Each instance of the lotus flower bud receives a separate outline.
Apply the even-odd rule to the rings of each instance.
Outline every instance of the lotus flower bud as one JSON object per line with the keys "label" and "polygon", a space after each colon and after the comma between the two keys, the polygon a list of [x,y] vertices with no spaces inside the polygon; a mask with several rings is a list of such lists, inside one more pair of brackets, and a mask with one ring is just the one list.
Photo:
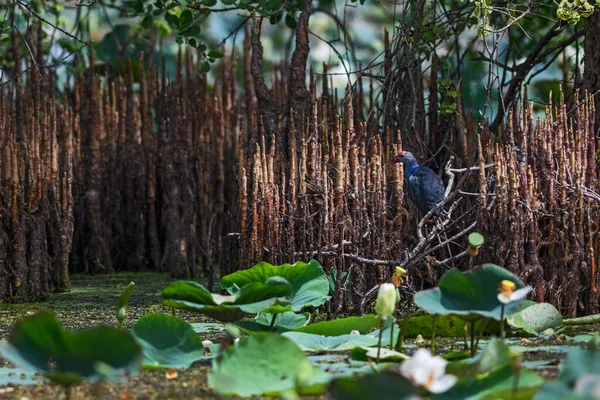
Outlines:
{"label": "lotus flower bud", "polygon": [[117,314],[117,320],[119,321],[123,321],[125,318],[126,310],[125,312],[125,307],[120,307]]}
{"label": "lotus flower bud", "polygon": [[384,319],[393,314],[396,308],[396,302],[397,298],[396,289],[394,285],[390,283],[382,283],[379,288],[375,310],[377,314],[380,318]]}

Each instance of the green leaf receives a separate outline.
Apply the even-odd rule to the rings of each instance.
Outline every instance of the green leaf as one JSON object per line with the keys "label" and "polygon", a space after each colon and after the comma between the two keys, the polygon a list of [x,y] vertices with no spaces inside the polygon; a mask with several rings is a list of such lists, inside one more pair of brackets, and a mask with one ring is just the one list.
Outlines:
{"label": "green leaf", "polygon": [[[125,309],[128,301],[135,286],[135,282],[131,282],[124,290],[121,295],[118,302],[117,309],[117,318],[120,322],[124,319]],[[120,318],[120,314],[122,314],[122,318]]]}
{"label": "green leaf", "polygon": [[236,0],[221,0],[222,3],[227,6],[231,6],[231,5],[235,4]]}
{"label": "green leaf", "polygon": [[237,346],[232,346],[226,351],[222,353],[214,360],[212,369],[208,375],[208,385],[221,395],[234,395],[245,397],[260,395],[267,395],[274,396],[290,390],[296,390],[303,394],[318,394],[324,389],[324,385],[329,379],[326,373],[311,365],[304,352],[289,339],[273,333],[259,333],[242,339]]}
{"label": "green leaf", "polygon": [[244,285],[234,296],[226,296],[218,294],[212,294],[201,284],[191,281],[176,281],[163,290],[164,304],[170,306],[191,311],[195,311],[224,322],[235,321],[241,319],[247,314],[255,314],[264,311],[277,304],[285,305],[289,302],[288,298],[292,293],[292,287],[286,280],[279,277],[277,278],[269,279],[264,283],[255,282]]}
{"label": "green leaf", "polygon": [[562,317],[559,311],[555,307],[548,303],[540,303],[528,307],[509,316],[507,319],[508,324],[512,327],[518,329],[522,329],[530,334],[537,335],[549,328],[554,328],[562,324]]}
{"label": "green leaf", "polygon": [[[405,338],[415,338],[419,334],[426,338],[431,338],[433,331],[433,320],[436,319],[435,325],[436,329],[435,333],[437,337],[464,337],[464,328],[467,323],[464,319],[451,315],[438,315],[436,316],[429,314],[413,316],[409,318],[407,326],[403,333]],[[479,332],[483,323],[485,333],[491,334],[500,332],[500,325],[498,321],[492,320],[481,320],[475,322],[475,332]]]}
{"label": "green leaf", "polygon": [[181,14],[179,18],[178,24],[180,29],[184,30],[190,26],[193,22],[193,16],[192,12],[188,9],[185,9]]}
{"label": "green leaf", "polygon": [[374,315],[369,314],[359,317],[353,317],[341,318],[329,321],[324,321],[295,329],[294,332],[301,332],[327,336],[337,336],[345,334],[349,334],[353,330],[357,330],[362,334],[366,334],[375,327],[380,326],[380,319]]}
{"label": "green leaf", "polygon": [[[517,372],[514,371],[511,365],[503,365],[487,373],[475,376],[469,376],[462,378],[447,392],[432,396],[432,399],[439,400],[473,400],[496,399],[516,399],[521,400],[530,399],[544,382],[544,380],[534,372],[522,368]],[[519,396],[513,397],[513,389],[515,382],[518,382],[517,395]],[[515,373],[519,373],[518,380],[515,378]]]}
{"label": "green leaf", "polygon": [[118,380],[128,373],[138,372],[142,356],[141,349],[130,335],[119,330],[104,326],[95,327],[79,332],[65,332],[53,313],[43,312],[17,322],[10,335],[9,340],[0,346],[0,354],[16,365],[27,370],[41,373],[59,384],[68,385],[86,380],[94,381],[107,380]]}
{"label": "green leaf", "polygon": [[[502,304],[497,299],[499,283],[503,280],[508,280],[514,282],[517,288],[523,288],[523,283],[511,273],[505,269],[493,264],[485,264],[463,273],[456,269],[446,272],[441,279],[437,288],[418,292],[414,299],[416,305],[431,314],[454,315],[468,321],[473,321],[486,316],[500,321]],[[523,300],[510,302],[504,306],[504,315],[508,316],[516,312]]]}
{"label": "green leaf", "polygon": [[263,313],[259,314],[255,320],[257,323],[268,326],[269,328],[274,314],[275,316],[275,321],[274,326],[280,328],[284,328],[290,330],[303,327],[307,325],[309,321],[310,317],[310,313],[297,314],[293,312],[289,312],[277,313],[278,314]]}
{"label": "green leaf", "polygon": [[[210,71],[211,67],[209,63],[205,61],[204,61],[197,64],[197,67],[200,72],[202,72],[206,73]],[[199,45],[198,50],[203,51]]]}
{"label": "green leaf", "polygon": [[327,278],[320,264],[316,260],[312,260],[307,264],[302,262],[298,262],[292,265],[286,264],[279,266],[275,266],[265,262],[262,262],[247,270],[241,270],[225,276],[221,280],[221,287],[225,289],[230,287],[236,284],[240,287],[251,282],[266,282],[266,280],[274,276],[280,276],[289,281],[293,288],[293,294],[291,305],[293,311],[300,311],[303,307],[312,306],[319,306],[325,303],[328,299],[329,286]]}
{"label": "green leaf", "polygon": [[384,373],[366,375],[359,378],[347,378],[335,380],[329,389],[330,397],[336,400],[360,400],[376,398],[379,400],[405,400],[418,398],[416,390],[408,380],[402,376],[392,372],[382,372]]}
{"label": "green leaf", "polygon": [[288,13],[287,15],[286,13],[285,21],[286,25],[291,29],[296,29],[297,23],[296,19],[291,15]]}
{"label": "green leaf", "polygon": [[152,15],[146,15],[142,20],[141,24],[144,29],[148,29],[152,28],[154,19]]}
{"label": "green leaf", "polygon": [[216,5],[217,4],[217,0],[202,0],[202,4],[208,7],[212,7]]}
{"label": "green leaf", "polygon": [[560,374],[560,380],[570,385],[572,385],[581,377],[588,374],[600,374],[600,350],[597,346],[597,338],[592,338],[587,348],[574,348],[570,349],[565,360],[563,361]]}
{"label": "green leaf", "polygon": [[314,334],[290,331],[282,334],[284,336],[292,340],[301,348],[306,351],[337,350],[347,350],[362,346],[368,347],[376,345],[378,342],[378,338],[374,336],[360,335],[352,335],[348,334],[337,336],[325,336]]}
{"label": "green leaf", "polygon": [[552,381],[544,384],[536,394],[533,398],[533,400],[593,400],[593,399],[585,397],[578,396],[573,393],[568,385],[563,382],[559,381]]}
{"label": "green leaf", "polygon": [[511,362],[511,356],[509,347],[502,340],[495,337],[492,337],[485,349],[474,357],[449,363],[446,368],[447,373],[459,376],[469,376],[477,374],[484,374],[496,368],[497,366],[507,364]]}
{"label": "green leaf", "polygon": [[179,18],[176,14],[170,13],[166,13],[164,17],[168,24],[173,28],[178,28],[179,26]]}
{"label": "green leaf", "polygon": [[209,57],[217,58],[221,58],[225,55],[222,52],[217,49],[211,49],[208,54]]}
{"label": "green leaf", "polygon": [[144,355],[143,367],[187,368],[194,362],[204,358],[204,346],[200,338],[189,323],[171,315],[155,313],[146,315],[139,320],[131,330],[131,334],[141,347]]}
{"label": "green leaf", "polygon": [[200,35],[201,29],[200,25],[198,24],[194,24],[196,25],[193,25],[183,32],[182,33],[183,36],[190,37],[194,37]]}

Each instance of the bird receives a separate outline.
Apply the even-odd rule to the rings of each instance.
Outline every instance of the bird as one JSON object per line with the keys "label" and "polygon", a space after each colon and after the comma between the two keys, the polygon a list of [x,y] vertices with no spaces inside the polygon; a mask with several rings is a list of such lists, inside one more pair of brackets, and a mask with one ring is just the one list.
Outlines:
{"label": "bird", "polygon": [[[407,151],[401,151],[393,157],[392,162],[395,163],[402,162],[404,165],[404,175],[408,185],[408,191],[411,198],[420,212],[426,214],[444,199],[444,194],[445,190],[443,181],[434,171],[425,166],[420,166],[412,153]],[[442,210],[438,209],[433,213],[439,216]]]}

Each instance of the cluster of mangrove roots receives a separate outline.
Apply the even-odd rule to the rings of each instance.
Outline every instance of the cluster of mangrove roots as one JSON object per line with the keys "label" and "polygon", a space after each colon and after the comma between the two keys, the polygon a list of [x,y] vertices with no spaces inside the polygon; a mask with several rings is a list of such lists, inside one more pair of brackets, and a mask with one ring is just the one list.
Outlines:
{"label": "cluster of mangrove roots", "polygon": [[[331,89],[326,75],[306,74],[307,39],[299,28],[291,65],[273,66],[265,80],[257,21],[247,32],[242,60],[223,60],[213,83],[195,69],[194,54],[181,55],[176,75],[168,77],[162,60],[134,60],[121,73],[97,73],[90,58],[77,64],[69,87],[57,88],[53,73],[47,72],[43,80],[33,71],[3,88],[0,103],[1,182],[0,191],[0,299],[40,299],[51,291],[68,289],[68,271],[98,273],[120,270],[160,270],[181,278],[203,274],[212,280],[221,274],[248,267],[261,260],[280,264],[317,258],[335,283],[331,307],[335,312],[362,309],[377,283],[390,280],[395,265],[409,269],[408,291],[434,284],[447,269],[491,261],[508,268],[535,287],[535,299],[555,303],[565,315],[597,311],[600,198],[598,188],[600,144],[594,134],[594,105],[587,100],[568,108],[563,101],[547,109],[546,118],[536,120],[529,105],[513,111],[500,137],[465,121],[454,124],[450,135],[444,133],[439,122],[428,122],[436,128],[436,138],[401,131],[393,121],[378,125],[386,111],[364,81],[340,93]],[[404,144],[453,184],[444,207],[449,212],[436,221],[422,221],[404,194],[402,165],[389,162]],[[465,235],[476,229],[484,234],[486,243],[475,260],[465,258]],[[455,160],[447,150],[435,152],[442,137],[449,148],[457,147]],[[242,65],[242,77],[235,76],[238,64]],[[310,1],[302,13],[310,13]],[[308,21],[299,17],[300,28]]]}

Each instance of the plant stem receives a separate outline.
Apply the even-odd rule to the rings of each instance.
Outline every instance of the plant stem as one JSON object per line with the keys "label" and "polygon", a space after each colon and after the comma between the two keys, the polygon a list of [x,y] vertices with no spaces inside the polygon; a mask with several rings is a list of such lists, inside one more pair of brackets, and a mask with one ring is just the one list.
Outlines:
{"label": "plant stem", "polygon": [[512,399],[517,399],[518,397],[518,390],[520,374],[520,369],[521,371],[520,364],[520,360],[512,361],[514,365],[516,361],[519,365],[517,369],[513,364],[513,370],[514,374],[512,392]]}
{"label": "plant stem", "polygon": [[121,330],[122,332],[124,324],[124,320],[120,320],[119,323],[119,330]]}
{"label": "plant stem", "polygon": [[377,358],[376,363],[379,364],[382,338],[384,324],[384,320],[382,318],[380,324],[379,338],[378,343],[378,347]]}
{"label": "plant stem", "polygon": [[475,321],[471,321],[470,334],[471,332],[471,340],[470,344],[471,350],[471,357],[474,357],[476,352],[475,348],[474,337],[475,339],[475,334],[474,329]]}
{"label": "plant stem", "polygon": [[172,315],[175,316],[176,316],[176,312],[175,307],[172,307]]}
{"label": "plant stem", "polygon": [[463,326],[464,332],[464,349],[465,351],[469,349],[468,342],[468,330],[467,323],[465,320],[464,324],[464,328]]}
{"label": "plant stem", "polygon": [[394,329],[395,321],[393,315],[391,318],[390,338],[390,346],[389,344],[390,350],[393,350],[394,346]]}
{"label": "plant stem", "polygon": [[65,385],[65,394],[66,400],[71,400],[72,396],[72,387],[71,385],[67,385],[66,387]]}
{"label": "plant stem", "polygon": [[480,328],[479,331],[476,342],[475,346],[477,349],[479,345],[479,341],[482,336],[485,329],[490,320],[489,318],[486,318],[482,323]]}
{"label": "plant stem", "polygon": [[501,306],[501,314],[500,327],[500,331],[501,339],[504,340],[506,335],[505,336],[504,319],[504,309],[505,305],[503,303]]}
{"label": "plant stem", "polygon": [[272,317],[272,319],[270,325],[270,330],[273,331],[274,331],[274,328],[277,315],[275,312]]}
{"label": "plant stem", "polygon": [[411,314],[411,312],[407,311],[404,316],[402,320],[402,323],[399,334],[399,338],[396,344],[395,350],[401,352],[402,352],[403,343],[404,337],[404,332],[406,331]]}
{"label": "plant stem", "polygon": [[437,319],[437,315],[434,315],[433,322],[432,332],[431,343],[431,352],[434,357],[436,353],[436,331]]}

